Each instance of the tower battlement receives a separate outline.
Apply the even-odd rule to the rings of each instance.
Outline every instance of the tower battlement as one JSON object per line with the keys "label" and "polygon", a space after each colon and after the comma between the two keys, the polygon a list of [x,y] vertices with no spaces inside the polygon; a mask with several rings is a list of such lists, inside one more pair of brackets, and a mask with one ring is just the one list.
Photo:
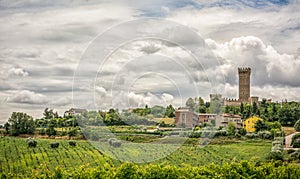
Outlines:
{"label": "tower battlement", "polygon": [[251,68],[249,67],[242,67],[238,68],[238,73],[251,73]]}

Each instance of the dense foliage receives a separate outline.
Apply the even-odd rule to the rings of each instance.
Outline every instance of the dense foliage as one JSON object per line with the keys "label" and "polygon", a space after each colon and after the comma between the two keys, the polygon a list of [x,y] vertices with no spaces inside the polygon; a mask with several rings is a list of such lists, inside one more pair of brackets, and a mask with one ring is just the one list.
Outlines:
{"label": "dense foliage", "polygon": [[277,103],[279,102],[273,103],[267,103],[266,99],[263,99],[260,103],[259,105],[253,103],[252,105],[248,104],[243,104],[243,103],[239,106],[225,106],[225,113],[236,114],[241,115],[243,120],[244,119],[256,115],[268,122],[273,122],[278,121],[281,125],[286,126],[294,126],[294,125],[298,119],[299,121],[300,113],[300,104],[296,102],[291,102]]}
{"label": "dense foliage", "polygon": [[[233,162],[222,165],[211,164],[205,166],[195,167],[185,164],[179,167],[171,165],[166,165],[160,164],[156,165],[152,164],[144,165],[139,165],[131,163],[124,163],[117,167],[111,165],[107,163],[101,166],[87,169],[85,165],[70,173],[58,167],[53,171],[46,168],[34,171],[30,177],[31,178],[85,178],[138,178],[275,178],[279,179],[284,178],[297,179],[300,175],[300,166],[278,162],[265,162],[245,161],[237,162],[233,161]],[[13,173],[2,173],[0,176],[2,178],[17,176]]]}
{"label": "dense foliage", "polygon": [[300,132],[300,119],[295,123],[294,127],[296,131]]}
{"label": "dense foliage", "polygon": [[292,137],[292,141],[291,145],[295,148],[300,148],[300,133],[297,134]]}
{"label": "dense foliage", "polygon": [[[68,140],[42,139],[34,139],[38,142],[35,148],[29,147],[25,138],[5,137],[0,137],[0,173],[10,173],[16,175],[31,177],[33,173],[46,169],[53,172],[57,166],[69,173],[76,171],[81,165],[88,164],[85,169],[102,166],[106,163],[116,167],[120,165],[120,160],[124,160],[124,157],[145,159],[147,162],[147,156],[153,159],[158,159],[152,162],[154,164],[174,165],[179,167],[182,162],[194,166],[200,166],[212,163],[220,165],[231,162],[233,158],[237,161],[245,160],[249,160],[254,157],[256,161],[264,161],[265,154],[270,151],[271,145],[270,141],[254,140],[245,141],[243,140],[229,140],[225,138],[213,140],[210,144],[203,148],[199,147],[199,139],[188,139],[185,144],[178,148],[178,138],[171,138],[167,144],[157,144],[151,143],[137,144],[133,142],[127,142],[122,140],[122,145],[119,147],[110,146],[107,140],[103,141],[90,142],[79,140],[76,141],[76,147],[70,146]],[[108,151],[112,151],[122,158],[109,158]],[[59,142],[59,148],[52,149],[49,144]],[[175,151],[170,153],[164,158],[159,158],[165,151]],[[106,152],[98,151],[94,146],[103,148]]]}
{"label": "dense foliage", "polygon": [[33,134],[35,130],[35,125],[34,121],[32,117],[25,113],[19,112],[13,112],[11,116],[8,121],[7,126],[6,132],[9,133],[14,136],[17,136],[21,134]]}

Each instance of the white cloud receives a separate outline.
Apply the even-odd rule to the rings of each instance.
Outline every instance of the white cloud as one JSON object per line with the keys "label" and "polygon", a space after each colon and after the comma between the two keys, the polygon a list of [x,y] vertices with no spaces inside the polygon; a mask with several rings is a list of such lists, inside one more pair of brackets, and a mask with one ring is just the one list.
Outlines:
{"label": "white cloud", "polygon": [[[174,85],[177,86],[184,98],[194,96],[193,85],[189,82],[196,82],[201,91],[199,95],[208,98],[210,87],[208,75],[214,76],[220,88],[224,88],[228,96],[236,96],[237,90],[237,66],[249,66],[253,68],[252,79],[252,91],[254,95],[283,98],[282,94],[291,97],[287,99],[299,99],[299,60],[300,56],[298,51],[300,31],[300,15],[299,2],[295,1],[283,6],[271,5],[264,8],[249,8],[244,2],[230,1],[229,6],[224,7],[223,1],[206,2],[195,0],[200,6],[193,5],[187,2],[170,0],[162,1],[157,0],[149,2],[108,1],[36,0],[27,1],[1,0],[0,24],[6,24],[0,27],[0,64],[0,87],[1,99],[7,103],[0,105],[0,116],[7,116],[7,111],[20,110],[26,105],[27,111],[38,113],[44,109],[45,105],[28,105],[32,104],[44,104],[62,108],[71,103],[71,97],[73,75],[82,54],[91,41],[100,33],[117,24],[143,16],[164,16],[168,19],[186,25],[203,36],[203,37],[220,59],[221,65],[214,64],[209,68],[203,69],[196,65],[189,57],[188,53],[178,46],[161,41],[140,40],[127,44],[110,56],[110,60],[101,73],[102,77],[98,85],[102,87],[92,89],[95,85],[90,83],[80,86],[75,86],[74,90],[80,91],[80,100],[82,104],[86,103],[86,96],[90,97],[94,89],[98,98],[97,103],[107,103],[110,108],[111,98],[120,97],[116,104],[127,102],[129,97],[133,105],[143,105],[150,102],[161,104],[171,101],[180,101]],[[133,81],[143,76],[143,72],[149,70],[173,80],[174,84],[167,80],[160,80],[155,76],[151,78],[144,78],[134,85],[136,90],[127,96]],[[183,31],[179,32],[173,29],[169,29],[162,32],[174,36],[174,40],[187,44],[193,41],[193,37]],[[112,80],[116,88],[114,95],[109,94]],[[115,31],[115,38],[121,38],[122,29]],[[90,71],[86,75],[93,78],[97,71]],[[85,69],[90,69],[95,64],[88,64]],[[139,58],[140,62],[126,63]],[[113,74],[119,74],[115,80]],[[129,27],[126,32],[132,32]],[[18,106],[19,103],[28,104]],[[96,103],[91,99],[91,104]],[[159,26],[155,28],[164,29]],[[47,97],[51,97],[49,102]]]}
{"label": "white cloud", "polygon": [[23,77],[28,76],[28,72],[24,71],[24,69],[20,68],[10,68],[12,69],[8,70],[8,75],[11,76],[22,76]]}
{"label": "white cloud", "polygon": [[12,95],[7,98],[7,102],[10,103],[18,103],[35,104],[45,104],[49,102],[49,100],[45,95],[26,90],[21,90],[23,91],[18,91],[16,92]]}
{"label": "white cloud", "polygon": [[133,92],[130,92],[127,96],[128,98],[129,106],[140,107],[142,107],[146,105],[146,104],[150,106],[158,105],[165,106],[172,103],[174,99],[174,97],[170,94],[164,93],[160,95],[156,95],[152,93],[149,92],[145,94],[137,94]]}
{"label": "white cloud", "polygon": [[101,97],[105,97],[107,94],[106,90],[105,89],[105,88],[97,86],[96,85],[95,90],[96,94],[100,96]]}
{"label": "white cloud", "polygon": [[235,83],[237,82],[231,79],[236,79],[236,71],[237,67],[248,66],[252,68],[252,74],[253,84],[262,86],[267,85],[296,86],[300,86],[300,80],[298,77],[300,69],[300,58],[290,54],[282,54],[277,51],[270,45],[266,45],[262,40],[257,37],[251,36],[243,36],[241,37],[234,38],[228,42],[218,43],[211,39],[207,39],[206,41],[216,55],[219,56],[222,61],[221,69],[231,84]]}
{"label": "white cloud", "polygon": [[58,96],[56,100],[53,100],[49,102],[52,106],[56,107],[65,106],[63,107],[70,106],[71,106],[72,102],[72,99],[70,97],[66,96],[62,97],[64,96],[60,96],[59,98]]}
{"label": "white cloud", "polygon": [[174,96],[170,94],[164,93],[162,94],[162,98],[166,104],[172,104],[173,100],[174,100]]}

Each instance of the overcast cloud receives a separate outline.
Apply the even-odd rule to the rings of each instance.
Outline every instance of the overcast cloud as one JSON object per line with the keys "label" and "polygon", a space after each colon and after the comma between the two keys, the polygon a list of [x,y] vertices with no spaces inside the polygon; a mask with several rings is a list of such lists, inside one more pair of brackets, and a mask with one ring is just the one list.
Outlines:
{"label": "overcast cloud", "polygon": [[[280,101],[284,99],[300,101],[300,2],[296,0],[286,1],[265,0],[255,1],[234,0],[224,1],[184,0],[122,1],[93,0],[85,1],[59,0],[0,0],[0,7],[0,84],[0,124],[7,120],[12,111],[23,111],[39,118],[46,107],[54,108],[61,114],[71,107],[79,107],[104,109],[110,107],[143,106],[147,104],[158,104],[167,105],[171,103],[178,107],[184,104],[187,97],[199,95],[208,101],[210,92],[222,92],[224,97],[237,98],[237,67],[248,66],[252,68],[252,84],[251,93],[255,96],[271,98],[275,101]],[[159,26],[153,28],[161,29],[163,34],[172,40],[141,38],[122,44],[110,54],[102,65],[97,64],[79,63],[81,59],[97,36],[117,25],[128,21],[151,17],[170,20],[189,28],[203,38],[203,44],[194,44],[195,36],[182,28],[171,28]],[[114,39],[111,43],[118,42],[122,35],[144,30],[129,26],[125,29],[114,29],[112,33]],[[81,74],[83,78],[90,77],[89,81],[80,86],[73,85],[73,77],[79,66],[89,72]],[[195,49],[205,47],[204,41],[210,50],[196,55],[200,60],[200,65],[192,58],[190,49]],[[211,54],[215,55],[214,59],[218,59],[218,63],[213,62]],[[89,56],[97,61],[99,57]],[[94,46],[95,50],[102,47]]]}

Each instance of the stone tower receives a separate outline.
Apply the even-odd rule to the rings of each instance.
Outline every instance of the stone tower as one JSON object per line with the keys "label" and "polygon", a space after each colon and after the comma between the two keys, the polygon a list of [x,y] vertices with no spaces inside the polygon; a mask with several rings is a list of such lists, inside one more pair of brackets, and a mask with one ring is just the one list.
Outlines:
{"label": "stone tower", "polygon": [[247,67],[248,68],[238,68],[239,82],[239,101],[244,102],[248,102],[248,101],[250,97],[250,82],[251,68]]}

